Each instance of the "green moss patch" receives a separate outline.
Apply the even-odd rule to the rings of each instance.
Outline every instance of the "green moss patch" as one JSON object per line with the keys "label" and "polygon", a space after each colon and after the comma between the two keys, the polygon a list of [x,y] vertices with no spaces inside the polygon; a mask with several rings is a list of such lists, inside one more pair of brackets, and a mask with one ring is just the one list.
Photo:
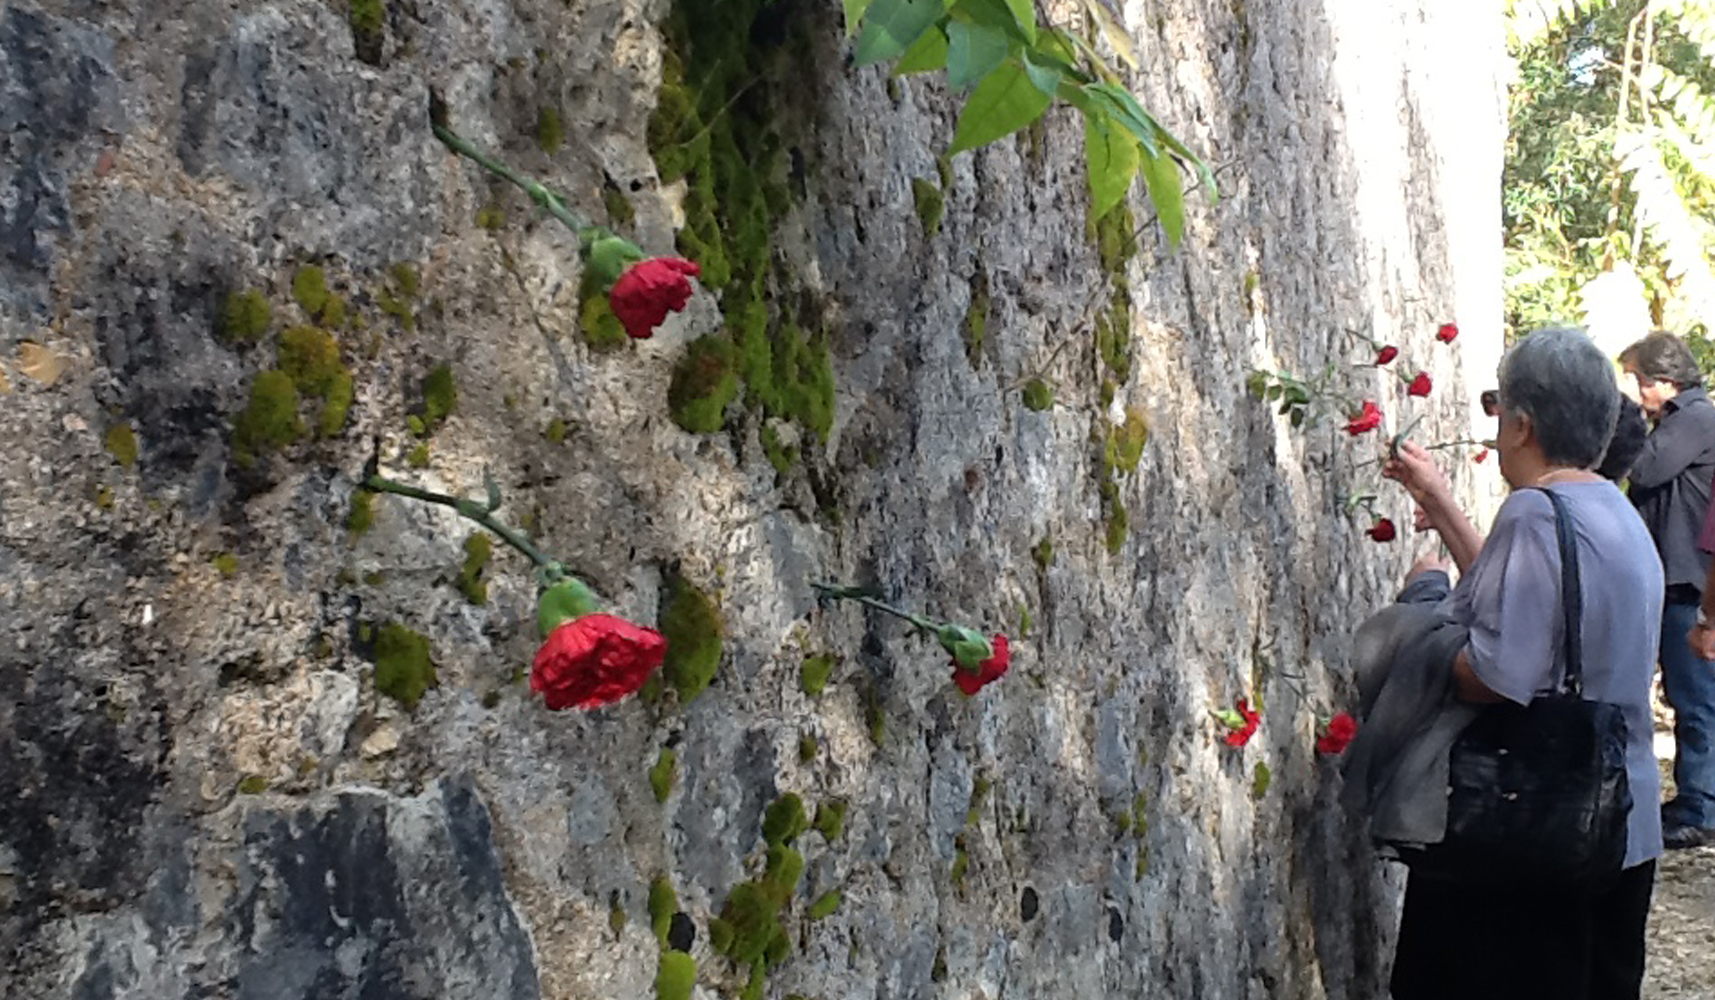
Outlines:
{"label": "green moss patch", "polygon": [[233,431],[234,456],[240,466],[249,467],[259,458],[295,442],[303,435],[303,427],[298,417],[299,395],[293,379],[284,371],[272,369],[258,374],[252,382],[248,404],[235,419]]}
{"label": "green moss patch", "polygon": [[225,578],[233,578],[239,570],[239,560],[235,554],[227,552],[215,555],[210,561],[211,565]]}
{"label": "green moss patch", "polygon": [[677,775],[676,752],[670,748],[664,746],[659,753],[657,761],[649,770],[649,780],[657,803],[665,803],[670,794]]}
{"label": "green moss patch", "polygon": [[478,531],[467,538],[464,544],[465,557],[455,580],[455,586],[472,605],[486,605],[488,594],[485,571],[492,554],[492,543],[486,532]]}
{"label": "green moss patch", "polygon": [[281,333],[279,345],[279,368],[290,377],[301,394],[323,398],[331,391],[338,376],[345,373],[338,344],[328,332],[311,326],[294,326]]}
{"label": "green moss patch", "polygon": [[694,958],[686,953],[665,948],[660,954],[658,970],[655,985],[657,1000],[690,1000],[697,975],[697,968]]}
{"label": "green moss patch", "polygon": [[724,422],[726,408],[738,397],[740,386],[737,370],[737,354],[730,340],[720,336],[706,336],[691,342],[684,355],[675,365],[668,391],[669,413],[682,429],[694,433],[711,433],[720,429]]}
{"label": "green moss patch", "polygon": [[679,909],[678,898],[670,880],[662,876],[653,880],[650,887],[648,905],[652,928],[660,944],[665,947],[668,941],[673,916]]}
{"label": "green moss patch", "polygon": [[1129,474],[1136,471],[1149,436],[1149,423],[1143,413],[1136,408],[1128,408],[1125,423],[1110,430],[1105,448],[1105,461],[1109,468],[1120,474]]}
{"label": "green moss patch", "polygon": [[536,134],[537,143],[543,152],[551,154],[558,152],[563,145],[564,135],[560,113],[555,107],[545,106],[538,111]]}
{"label": "green moss patch", "polygon": [[798,754],[800,763],[808,763],[814,760],[820,750],[819,744],[815,737],[808,734],[804,734],[799,737]]}
{"label": "green moss patch", "polygon": [[374,681],[377,691],[394,699],[408,709],[414,708],[424,693],[438,683],[428,638],[398,623],[389,623],[376,630],[374,645],[375,666]]}
{"label": "green moss patch", "polygon": [[264,793],[269,787],[269,783],[265,777],[258,775],[248,775],[238,783],[237,790],[240,794],[253,795]]}
{"label": "green moss patch", "polygon": [[764,840],[771,846],[789,845],[809,827],[810,823],[801,798],[796,793],[786,793],[770,805],[765,812],[762,829]]}
{"label": "green moss patch", "polygon": [[1044,535],[1032,549],[1032,557],[1039,570],[1045,572],[1054,560],[1054,547],[1052,539]]}
{"label": "green moss patch", "polygon": [[808,907],[808,917],[812,920],[820,920],[832,915],[839,907],[843,901],[843,894],[837,889],[822,894]]}
{"label": "green moss patch", "polygon": [[216,322],[216,334],[223,341],[232,345],[252,344],[261,340],[268,332],[271,322],[271,310],[266,295],[256,290],[228,293]]}
{"label": "green moss patch", "polygon": [[454,378],[450,365],[443,363],[432,369],[424,379],[422,386],[422,422],[426,433],[432,433],[455,409],[457,402],[457,392]]}
{"label": "green moss patch", "polygon": [[813,826],[825,839],[830,842],[839,838],[843,831],[848,806],[845,801],[837,799],[827,799],[818,804]]}
{"label": "green moss patch", "polygon": [[[727,378],[742,380],[747,406],[765,416],[791,419],[824,440],[833,415],[832,369],[821,306],[799,286],[774,251],[773,233],[792,203],[787,156],[794,126],[813,117],[800,82],[812,72],[814,20],[781,7],[764,14],[768,0],[678,0],[662,28],[666,44],[657,107],[648,124],[648,139],[663,182],[685,181],[685,224],[678,236],[680,253],[702,265],[701,283],[719,293],[727,339],[737,351],[737,358],[718,357],[709,348],[682,363],[674,379],[681,389],[670,400],[675,419],[685,430],[706,434],[721,427],[720,415],[738,387]],[[766,15],[770,31],[751,30]],[[692,410],[692,400],[712,400]]]}
{"label": "green moss patch", "polygon": [[346,303],[342,297],[328,289],[324,270],[320,266],[304,265],[295,272],[293,280],[293,297],[310,322],[329,327],[338,327],[344,324]]}
{"label": "green moss patch", "polygon": [[385,40],[386,12],[383,0],[350,0],[348,20],[352,33],[355,53],[360,60],[371,65],[380,65],[383,55]]}
{"label": "green moss patch", "polygon": [[129,468],[136,463],[138,455],[138,444],[136,436],[130,425],[121,423],[108,428],[104,440],[105,448],[121,466]]}
{"label": "green moss patch", "polygon": [[973,280],[971,286],[971,300],[961,327],[962,336],[965,342],[967,359],[974,369],[980,365],[990,318],[991,300],[986,277],[979,273]]}
{"label": "green moss patch", "polygon": [[1251,788],[1251,797],[1255,800],[1259,800],[1265,796],[1271,784],[1272,778],[1272,772],[1265,763],[1258,761],[1255,765],[1253,772],[1253,778]]}
{"label": "green moss patch", "polygon": [[1054,389],[1039,377],[1035,377],[1025,384],[1023,391],[1023,403],[1027,409],[1038,412],[1045,411],[1053,407],[1055,400]]}
{"label": "green moss patch", "polygon": [[804,658],[801,664],[800,679],[801,688],[806,695],[815,696],[820,694],[825,688],[830,678],[835,662],[834,657],[828,653],[823,655]]}
{"label": "green moss patch", "polygon": [[932,237],[939,229],[945,212],[945,196],[940,186],[933,182],[923,178],[912,178],[912,190],[915,209],[925,237]]}
{"label": "green moss patch", "polygon": [[629,340],[622,323],[612,310],[608,292],[593,272],[586,270],[580,282],[579,330],[586,344],[594,353],[609,353],[624,347]]}
{"label": "green moss patch", "polygon": [[673,573],[665,582],[665,599],[659,615],[659,627],[668,645],[663,667],[665,680],[676,689],[681,705],[688,704],[707,687],[717,672],[721,658],[724,628],[716,605],[708,596],[679,574]]}

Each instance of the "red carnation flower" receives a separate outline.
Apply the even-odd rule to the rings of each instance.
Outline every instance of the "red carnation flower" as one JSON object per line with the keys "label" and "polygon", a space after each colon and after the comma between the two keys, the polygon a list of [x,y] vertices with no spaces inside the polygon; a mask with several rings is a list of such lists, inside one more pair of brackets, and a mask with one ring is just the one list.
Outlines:
{"label": "red carnation flower", "polygon": [[1372,400],[1365,400],[1362,405],[1362,411],[1358,416],[1351,419],[1345,429],[1353,437],[1375,429],[1381,424],[1384,415],[1380,408]]}
{"label": "red carnation flower", "polygon": [[1489,449],[1485,447],[1478,452],[1473,457],[1473,462],[1480,464],[1485,461],[1489,454]]}
{"label": "red carnation flower", "polygon": [[1398,348],[1392,345],[1388,345],[1381,348],[1374,363],[1377,366],[1384,366],[1391,362],[1398,356],[1399,352]]}
{"label": "red carnation flower", "polygon": [[1390,542],[1396,538],[1396,528],[1391,519],[1383,517],[1377,519],[1370,529],[1366,533],[1373,540],[1379,543]]}
{"label": "red carnation flower", "polygon": [[1453,323],[1445,323],[1440,326],[1436,335],[1436,339],[1443,343],[1451,343],[1455,340],[1459,333],[1457,325]]}
{"label": "red carnation flower", "polygon": [[667,648],[665,639],[659,633],[607,614],[594,613],[568,621],[552,629],[535,657],[531,674],[531,690],[543,692],[548,709],[593,708],[615,703],[636,692],[662,663]]}
{"label": "red carnation flower", "polygon": [[1411,382],[1408,388],[1408,395],[1426,398],[1430,393],[1433,386],[1430,377],[1426,372],[1419,372]]}
{"label": "red carnation flower", "polygon": [[993,655],[979,663],[974,670],[962,667],[955,661],[953,665],[952,680],[966,696],[974,696],[986,685],[1007,673],[1010,657],[1008,641],[1004,635],[996,634],[992,641]]}
{"label": "red carnation flower", "polygon": [[648,339],[669,313],[683,310],[693,292],[688,277],[700,275],[700,267],[694,262],[678,258],[653,258],[640,261],[625,271],[614,284],[609,294],[610,306],[632,339]]}
{"label": "red carnation flower", "polygon": [[1338,754],[1344,751],[1356,735],[1358,727],[1357,722],[1348,714],[1343,712],[1337,714],[1329,721],[1315,745],[1317,752],[1325,754]]}
{"label": "red carnation flower", "polygon": [[1241,747],[1247,744],[1256,731],[1260,722],[1260,714],[1249,707],[1248,699],[1241,698],[1236,703],[1235,708],[1242,721],[1242,725],[1226,734],[1223,739],[1227,746]]}

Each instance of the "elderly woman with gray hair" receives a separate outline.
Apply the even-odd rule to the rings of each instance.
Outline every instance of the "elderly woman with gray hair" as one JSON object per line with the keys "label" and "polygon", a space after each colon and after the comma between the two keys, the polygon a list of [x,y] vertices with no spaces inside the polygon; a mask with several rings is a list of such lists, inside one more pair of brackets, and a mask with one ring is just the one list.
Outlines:
{"label": "elderly woman with gray hair", "polygon": [[[1392,981],[1394,1000],[1434,1000],[1537,997],[1636,1000],[1644,963],[1644,929],[1661,841],[1659,783],[1651,742],[1650,686],[1658,643],[1664,584],[1662,566],[1648,532],[1623,493],[1596,472],[1613,431],[1620,398],[1611,363],[1580,331],[1549,328],[1532,333],[1510,348],[1499,369],[1500,422],[1497,444],[1502,475],[1515,490],[1502,506],[1487,539],[1480,537],[1458,509],[1447,480],[1424,449],[1407,443],[1383,472],[1406,487],[1443,538],[1462,573],[1445,619],[1433,629],[1440,651],[1424,693],[1430,717],[1454,719],[1453,733],[1482,706],[1505,701],[1525,706],[1562,677],[1561,559],[1549,489],[1564,501],[1572,522],[1581,580],[1584,697],[1621,706],[1627,723],[1626,771],[1632,798],[1623,871],[1599,887],[1506,886],[1409,878]],[[1393,794],[1371,747],[1353,744],[1354,760],[1368,770],[1346,776]],[[1406,790],[1426,800],[1431,815],[1441,788]]]}

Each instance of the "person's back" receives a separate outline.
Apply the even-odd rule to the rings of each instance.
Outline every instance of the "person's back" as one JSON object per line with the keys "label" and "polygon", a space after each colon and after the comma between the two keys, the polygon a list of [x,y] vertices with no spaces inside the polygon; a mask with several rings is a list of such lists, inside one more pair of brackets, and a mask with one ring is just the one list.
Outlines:
{"label": "person's back", "polygon": [[[1557,484],[1552,489],[1566,501],[1577,539],[1583,615],[1584,697],[1623,706],[1629,730],[1628,777],[1634,804],[1629,817],[1627,867],[1652,856],[1660,841],[1659,778],[1652,743],[1651,687],[1658,645],[1663,572],[1650,536],[1624,496],[1611,482]],[[1494,692],[1521,704],[1558,683],[1562,675],[1561,561],[1552,506],[1540,490],[1519,490],[1504,503],[1479,557],[1454,591],[1454,619],[1472,628],[1470,656],[1474,672]],[[1473,607],[1501,607],[1504,624],[1474,620]]]}

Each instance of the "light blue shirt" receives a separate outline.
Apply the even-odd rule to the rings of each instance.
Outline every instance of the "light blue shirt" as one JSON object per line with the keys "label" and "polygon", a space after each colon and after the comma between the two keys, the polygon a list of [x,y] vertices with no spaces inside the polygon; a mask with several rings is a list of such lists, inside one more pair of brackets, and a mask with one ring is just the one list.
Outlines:
{"label": "light blue shirt", "polygon": [[[1628,726],[1627,771],[1633,806],[1628,817],[1627,868],[1662,854],[1659,778],[1652,742],[1651,687],[1659,646],[1665,577],[1655,544],[1634,507],[1611,482],[1561,483],[1551,488],[1566,501],[1576,537],[1582,599],[1583,696],[1621,706]],[[1519,490],[1506,499],[1480,552],[1453,592],[1453,618],[1471,631],[1466,652],[1474,674],[1495,693],[1521,705],[1559,684],[1564,669],[1562,649],[1561,561],[1552,504],[1539,490]]]}

